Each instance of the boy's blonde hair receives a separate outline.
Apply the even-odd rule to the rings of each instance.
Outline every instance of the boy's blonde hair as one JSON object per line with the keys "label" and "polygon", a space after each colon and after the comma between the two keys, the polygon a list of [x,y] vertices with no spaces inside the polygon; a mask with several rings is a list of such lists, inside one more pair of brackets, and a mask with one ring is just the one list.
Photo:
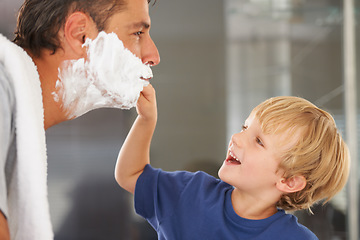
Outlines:
{"label": "boy's blonde hair", "polygon": [[296,133],[297,141],[293,147],[284,153],[281,157],[279,168],[284,171],[284,177],[288,179],[294,176],[304,176],[307,182],[304,189],[294,193],[284,194],[278,202],[277,206],[285,210],[291,210],[310,209],[311,205],[321,200],[329,201],[332,197],[342,189],[346,183],[348,177],[349,171],[350,158],[347,146],[338,131],[334,119],[330,114],[304,99],[296,97],[283,96],[268,99],[256,107],[253,112],[259,121],[262,129],[265,134],[276,134],[287,133],[291,138],[291,133]]}

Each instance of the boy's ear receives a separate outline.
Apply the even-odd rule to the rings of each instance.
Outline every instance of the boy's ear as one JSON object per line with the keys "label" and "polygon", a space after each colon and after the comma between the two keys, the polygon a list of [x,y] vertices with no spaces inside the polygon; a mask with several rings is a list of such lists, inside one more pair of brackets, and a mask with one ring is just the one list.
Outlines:
{"label": "boy's ear", "polygon": [[307,182],[304,176],[298,175],[300,176],[294,176],[286,179],[282,177],[276,185],[277,188],[281,191],[285,193],[291,193],[300,191],[305,188]]}
{"label": "boy's ear", "polygon": [[75,12],[70,14],[67,19],[65,23],[64,30],[65,39],[67,43],[75,54],[81,56],[83,55],[85,51],[82,46],[84,44],[86,37],[93,37],[97,35],[97,32],[95,24],[89,16],[82,12]]}

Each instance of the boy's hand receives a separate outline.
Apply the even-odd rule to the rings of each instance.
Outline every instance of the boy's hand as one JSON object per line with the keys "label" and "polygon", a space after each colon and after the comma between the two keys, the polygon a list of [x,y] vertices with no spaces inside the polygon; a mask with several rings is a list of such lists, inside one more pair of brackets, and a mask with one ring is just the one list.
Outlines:
{"label": "boy's hand", "polygon": [[156,123],[157,117],[157,112],[156,97],[155,90],[151,84],[147,85],[149,86],[144,87],[143,91],[140,94],[136,107],[138,115],[143,119],[147,121],[155,121]]}

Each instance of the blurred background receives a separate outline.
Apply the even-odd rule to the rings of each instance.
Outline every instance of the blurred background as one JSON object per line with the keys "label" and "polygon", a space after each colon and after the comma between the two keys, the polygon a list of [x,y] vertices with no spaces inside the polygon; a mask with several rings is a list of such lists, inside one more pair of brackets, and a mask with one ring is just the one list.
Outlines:
{"label": "blurred background", "polygon": [[[150,9],[152,24],[151,34],[160,52],[161,63],[153,68],[154,76],[152,83],[157,90],[159,118],[151,149],[152,165],[167,170],[204,170],[215,176],[224,159],[228,141],[233,133],[238,132],[253,107],[269,97],[280,95],[293,95],[303,97],[332,113],[343,135],[358,131],[356,126],[346,130],[346,109],[344,81],[344,57],[345,53],[343,0],[197,0],[167,1],[159,0]],[[136,115],[136,110],[100,109],[91,112],[77,119],[57,125],[47,131],[47,141],[49,169],[48,179],[50,208],[56,240],[109,239],[157,239],[154,231],[146,222],[134,214],[132,197],[116,185],[113,174],[117,154]],[[313,207],[314,216],[304,212],[297,212],[300,221],[324,240],[358,239],[351,234],[358,225],[358,207],[356,195],[358,191],[358,179],[355,175],[356,184],[345,189],[328,204]],[[23,0],[0,0],[0,33],[12,38],[16,20],[16,13]],[[359,0],[351,11],[359,22]],[[357,40],[360,34],[359,25],[355,26]],[[360,47],[352,52],[359,58]],[[352,112],[356,120],[357,110]]]}

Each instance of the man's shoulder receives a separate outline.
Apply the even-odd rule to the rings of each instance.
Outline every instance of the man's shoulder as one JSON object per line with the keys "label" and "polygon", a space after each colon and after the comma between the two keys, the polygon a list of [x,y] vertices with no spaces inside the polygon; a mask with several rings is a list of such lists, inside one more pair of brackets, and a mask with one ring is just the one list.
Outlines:
{"label": "man's shoulder", "polygon": [[0,179],[0,209],[6,217],[8,213],[7,202],[7,198],[6,200],[8,186],[13,170],[16,156],[15,152],[16,147],[15,142],[15,127],[14,123],[15,101],[15,97],[12,82],[10,77],[5,68],[3,63],[0,60],[0,154],[0,164],[1,168]]}
{"label": "man's shoulder", "polygon": [[9,104],[10,105],[14,105],[15,96],[14,91],[13,83],[10,76],[3,63],[0,60],[0,89],[1,95],[0,93],[0,98],[2,102],[8,102]]}
{"label": "man's shoulder", "polygon": [[3,62],[1,60],[0,63],[0,80],[1,84],[6,86],[10,88],[11,87],[12,89],[12,84],[13,84],[11,80],[11,78],[8,71],[5,66]]}

